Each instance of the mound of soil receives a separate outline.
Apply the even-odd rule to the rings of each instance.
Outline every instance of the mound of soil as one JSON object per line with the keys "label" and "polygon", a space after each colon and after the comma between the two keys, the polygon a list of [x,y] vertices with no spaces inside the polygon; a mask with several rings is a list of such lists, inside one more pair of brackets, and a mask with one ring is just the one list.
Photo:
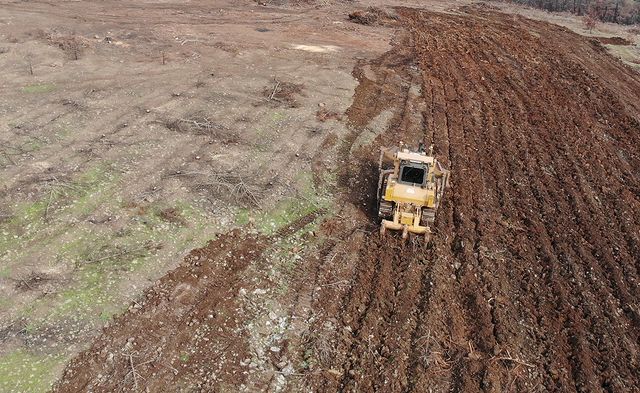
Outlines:
{"label": "mound of soil", "polygon": [[366,25],[389,26],[393,26],[397,24],[398,20],[397,16],[393,15],[382,9],[377,7],[370,7],[366,10],[360,10],[352,12],[348,16],[349,20],[355,23]]}
{"label": "mound of soil", "polygon": [[626,39],[621,37],[595,37],[596,40],[603,44],[610,45],[618,45],[625,46],[632,45],[633,43]]}

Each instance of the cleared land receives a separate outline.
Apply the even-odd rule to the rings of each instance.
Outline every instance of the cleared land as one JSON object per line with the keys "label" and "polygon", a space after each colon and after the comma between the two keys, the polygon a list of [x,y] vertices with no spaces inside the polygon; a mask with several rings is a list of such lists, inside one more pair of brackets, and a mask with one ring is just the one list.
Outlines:
{"label": "cleared land", "polygon": [[[206,4],[178,16],[169,25],[192,33],[161,52],[173,59],[164,65],[143,63],[146,55],[136,52],[124,68],[115,67],[110,78],[41,83],[15,95],[48,94],[53,104],[64,98],[57,85],[90,110],[101,111],[105,104],[85,95],[94,83],[125,83],[114,77],[140,62],[136,76],[149,92],[136,115],[116,97],[123,89],[112,85],[109,102],[129,120],[111,136],[83,117],[94,131],[93,152],[107,141],[129,140],[133,147],[101,147],[110,158],[109,168],[120,168],[115,187],[88,193],[105,197],[93,208],[116,217],[97,224],[95,209],[73,225],[111,227],[96,238],[111,245],[120,235],[118,223],[130,229],[142,220],[153,234],[161,228],[212,242],[191,252],[175,270],[169,261],[137,278],[158,280],[142,295],[132,290],[128,311],[112,320],[87,349],[69,363],[53,391],[376,391],[385,392],[472,391],[598,391],[624,392],[639,389],[640,347],[640,74],[610,55],[600,40],[580,36],[562,27],[500,12],[486,5],[449,8],[435,4],[430,11],[408,8],[371,11],[346,21],[354,6],[334,5],[310,10],[304,15],[282,8],[221,8],[226,18],[216,19]],[[436,234],[431,244],[378,237],[374,214],[378,148],[402,142],[431,144],[452,173],[452,183],[436,222]],[[4,198],[34,198],[41,203],[34,238],[23,237],[15,206],[6,232],[39,245],[52,221],[68,231],[80,191],[92,184],[81,171],[58,174],[63,162],[42,170],[48,188],[22,183],[26,158],[8,165]],[[181,254],[180,243],[158,238],[152,244],[144,231],[139,243],[79,255],[61,277],[76,283],[94,269],[118,282],[136,276],[121,272],[138,259],[143,264]],[[90,341],[101,306],[91,302],[85,317],[73,312],[22,315],[19,303],[5,311],[15,321],[42,322],[39,328],[66,328],[69,314],[85,329],[68,342]],[[5,365],[12,356],[71,356],[30,338],[40,336],[16,322],[3,331]],[[61,299],[12,271],[5,293],[31,305],[30,293],[48,308]],[[179,8],[146,5],[138,10],[113,8],[132,23],[174,12]],[[202,231],[193,229],[193,219],[168,201],[188,200],[203,213]],[[53,114],[25,109],[19,124],[35,124]],[[78,152],[79,169],[107,160]],[[27,255],[57,255],[60,267],[70,263],[62,251],[35,253],[30,245]],[[183,47],[190,47],[202,60],[176,60]],[[104,201],[123,195],[132,196],[115,207]],[[79,60],[68,60],[63,67],[94,67]],[[232,52],[229,46],[238,32],[247,34]],[[124,295],[103,304],[116,305],[128,300]],[[25,5],[17,2],[9,8],[18,14]],[[185,72],[191,66],[202,82]],[[154,76],[148,71],[173,67]],[[153,34],[167,34],[164,24]],[[50,157],[68,151],[60,146]],[[143,175],[138,168],[153,163]],[[16,247],[9,237],[5,247]]]}

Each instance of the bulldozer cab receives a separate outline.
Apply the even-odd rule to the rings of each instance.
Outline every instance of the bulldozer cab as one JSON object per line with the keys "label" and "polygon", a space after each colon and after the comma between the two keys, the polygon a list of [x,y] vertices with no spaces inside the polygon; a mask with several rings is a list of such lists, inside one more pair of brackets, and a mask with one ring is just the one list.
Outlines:
{"label": "bulldozer cab", "polygon": [[402,161],[400,165],[400,178],[398,179],[399,183],[421,187],[425,185],[426,180],[429,168],[427,164]]}

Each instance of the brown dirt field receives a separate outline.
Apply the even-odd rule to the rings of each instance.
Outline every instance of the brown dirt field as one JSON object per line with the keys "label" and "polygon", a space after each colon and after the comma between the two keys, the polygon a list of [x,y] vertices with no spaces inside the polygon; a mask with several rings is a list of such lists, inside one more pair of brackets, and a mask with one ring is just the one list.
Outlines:
{"label": "brown dirt field", "polygon": [[321,371],[309,377],[308,386],[324,391],[514,391],[632,391],[638,388],[640,321],[638,304],[639,232],[639,114],[640,76],[586,40],[557,26],[470,8],[463,15],[448,15],[404,9],[399,11],[406,29],[396,36],[394,48],[378,60],[355,69],[360,83],[348,114],[355,129],[360,131],[379,111],[399,103],[389,129],[351,158],[351,169],[344,175],[351,187],[376,182],[371,167],[376,158],[375,145],[388,146],[401,141],[434,143],[437,154],[452,168],[452,186],[436,224],[437,236],[431,249],[413,245],[401,249],[397,242],[371,235],[357,246],[359,259],[353,270],[331,280],[346,279],[350,285],[321,292],[313,306],[321,317],[313,323],[310,348],[327,341],[330,352],[320,363]]}
{"label": "brown dirt field", "polygon": [[[128,386],[135,391],[141,391],[143,386],[150,391],[161,391],[171,385],[175,391],[194,385],[210,391],[215,386],[232,383],[237,384],[242,383],[244,378],[240,362],[247,357],[247,344],[236,337],[242,326],[236,315],[222,310],[232,310],[240,306],[235,300],[243,283],[242,276],[247,266],[264,251],[264,238],[242,238],[236,233],[230,233],[212,241],[204,248],[192,251],[185,259],[183,265],[165,276],[146,293],[141,303],[134,303],[127,314],[113,323],[94,344],[91,352],[86,352],[73,363],[83,365],[67,371],[66,376],[70,381],[59,385],[59,391],[94,391],[113,392]],[[96,377],[92,371],[101,368],[101,375]]]}
{"label": "brown dirt field", "polygon": [[[256,231],[252,219],[242,229],[223,234],[186,256],[182,264],[156,282],[120,316],[111,321],[92,345],[69,363],[53,392],[174,391],[231,392],[241,391],[338,392],[628,392],[640,389],[640,104],[640,74],[610,55],[602,44],[558,26],[499,12],[488,6],[464,6],[441,13],[404,7],[380,11],[397,21],[396,27],[352,23],[345,28],[352,36],[392,34],[390,48],[383,53],[375,40],[376,56],[360,57],[353,42],[348,54],[358,59],[352,74],[358,82],[351,104],[344,114],[311,101],[317,81],[279,83],[265,75],[252,91],[263,99],[254,107],[301,111],[315,121],[305,135],[314,142],[308,150],[266,151],[284,167],[299,159],[312,169],[312,189],[335,193],[335,202],[322,206],[302,189],[296,191],[299,206],[312,205],[297,219],[270,233]],[[400,142],[433,144],[438,157],[452,170],[451,186],[438,213],[433,240],[427,245],[415,238],[405,244],[393,236],[379,237],[374,212],[379,146],[395,146]],[[159,212],[160,219],[184,228],[191,224],[178,210],[167,208]],[[204,118],[195,124],[176,124],[180,133],[189,134]],[[330,12],[361,13],[339,4]],[[269,173],[259,178],[257,189],[271,183]],[[322,133],[324,122],[345,126]],[[328,59],[309,55],[308,61],[322,63]],[[306,139],[290,130],[284,138]],[[166,175],[184,177],[187,169]],[[292,35],[300,31],[293,25],[286,25]],[[30,279],[24,285],[42,285]]]}

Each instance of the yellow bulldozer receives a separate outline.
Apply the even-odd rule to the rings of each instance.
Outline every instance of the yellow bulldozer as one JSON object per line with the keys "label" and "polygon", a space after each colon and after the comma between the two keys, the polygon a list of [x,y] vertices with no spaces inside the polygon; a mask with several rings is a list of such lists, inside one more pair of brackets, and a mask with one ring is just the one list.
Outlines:
{"label": "yellow bulldozer", "polygon": [[433,155],[433,146],[426,152],[422,143],[415,152],[406,148],[401,144],[399,148],[388,149],[382,148],[379,163],[378,202],[378,215],[381,220],[380,233],[384,234],[388,230],[402,231],[402,238],[407,239],[410,234],[423,235],[428,243],[437,210],[444,194],[445,189],[449,184],[449,171],[443,168]]}

